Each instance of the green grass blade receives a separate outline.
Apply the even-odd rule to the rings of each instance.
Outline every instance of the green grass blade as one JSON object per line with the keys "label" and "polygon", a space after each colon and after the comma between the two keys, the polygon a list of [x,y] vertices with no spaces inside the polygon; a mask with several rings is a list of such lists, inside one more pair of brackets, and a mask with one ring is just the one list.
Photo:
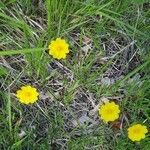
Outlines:
{"label": "green grass blade", "polygon": [[31,48],[33,49],[29,49],[15,50],[8,50],[2,51],[0,52],[0,56],[12,55],[21,54],[32,53],[33,52],[44,51],[44,48]]}
{"label": "green grass blade", "polygon": [[8,117],[8,121],[10,134],[12,134],[12,121],[11,117],[12,119],[11,110],[11,103],[10,92],[10,88],[8,91],[8,98],[7,107]]}

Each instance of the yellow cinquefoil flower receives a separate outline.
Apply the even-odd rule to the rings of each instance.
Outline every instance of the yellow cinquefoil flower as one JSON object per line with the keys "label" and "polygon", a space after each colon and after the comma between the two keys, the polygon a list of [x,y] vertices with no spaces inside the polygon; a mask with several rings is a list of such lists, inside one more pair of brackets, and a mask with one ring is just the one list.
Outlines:
{"label": "yellow cinquefoil flower", "polygon": [[58,37],[55,41],[51,41],[51,42],[48,48],[49,48],[49,54],[53,56],[53,58],[55,58],[60,60],[61,59],[65,59],[66,57],[69,52],[69,46],[67,42],[63,39],[59,38]]}
{"label": "yellow cinquefoil flower", "polygon": [[106,123],[110,121],[113,121],[119,118],[120,108],[119,110],[119,105],[118,105],[113,102],[107,102],[99,107],[99,114],[102,120],[104,120],[105,123],[106,121]]}
{"label": "yellow cinquefoil flower", "polygon": [[135,124],[137,125],[134,125],[128,128],[128,135],[129,139],[131,139],[133,141],[140,141],[140,140],[145,138],[145,135],[148,131],[146,126],[139,124]]}
{"label": "yellow cinquefoil flower", "polygon": [[37,101],[38,99],[39,94],[36,89],[37,88],[32,87],[29,85],[25,86],[22,86],[21,89],[16,92],[16,96],[21,103],[26,104],[30,104],[31,102],[31,104]]}

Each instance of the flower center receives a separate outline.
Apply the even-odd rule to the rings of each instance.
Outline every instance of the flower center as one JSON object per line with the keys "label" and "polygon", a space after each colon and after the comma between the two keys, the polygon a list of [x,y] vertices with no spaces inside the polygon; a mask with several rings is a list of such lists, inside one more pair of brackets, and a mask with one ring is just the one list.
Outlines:
{"label": "flower center", "polygon": [[58,51],[62,51],[62,46],[60,45],[58,45],[57,48]]}
{"label": "flower center", "polygon": [[133,132],[135,134],[139,134],[140,132],[140,130],[138,129],[134,129]]}
{"label": "flower center", "polygon": [[30,92],[26,92],[25,95],[26,97],[30,97],[31,95],[31,93]]}
{"label": "flower center", "polygon": [[114,113],[113,112],[113,110],[111,109],[107,109],[107,113],[110,114]]}

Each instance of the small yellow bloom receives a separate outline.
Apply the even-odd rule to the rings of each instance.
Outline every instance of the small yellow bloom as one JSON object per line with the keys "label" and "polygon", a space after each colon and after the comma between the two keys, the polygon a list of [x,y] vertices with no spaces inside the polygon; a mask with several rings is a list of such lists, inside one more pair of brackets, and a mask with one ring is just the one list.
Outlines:
{"label": "small yellow bloom", "polygon": [[65,59],[67,55],[69,52],[69,46],[67,42],[63,39],[59,38],[58,37],[55,41],[51,41],[51,42],[48,48],[49,48],[49,54],[53,56],[53,58],[55,58],[59,60],[61,59]]}
{"label": "small yellow bloom", "polygon": [[134,125],[128,128],[128,135],[129,139],[131,139],[133,141],[140,141],[140,140],[145,138],[145,135],[148,131],[146,126],[139,124],[135,124],[137,125]]}
{"label": "small yellow bloom", "polygon": [[28,85],[24,86],[22,86],[21,89],[16,92],[16,96],[21,103],[26,104],[30,104],[31,102],[31,104],[37,101],[38,99],[39,94],[36,89],[37,88],[32,87]]}
{"label": "small yellow bloom", "polygon": [[105,123],[106,121],[106,123],[110,121],[113,121],[119,118],[120,108],[119,110],[119,105],[118,105],[113,102],[107,102],[99,107],[99,114],[102,120],[104,120]]}

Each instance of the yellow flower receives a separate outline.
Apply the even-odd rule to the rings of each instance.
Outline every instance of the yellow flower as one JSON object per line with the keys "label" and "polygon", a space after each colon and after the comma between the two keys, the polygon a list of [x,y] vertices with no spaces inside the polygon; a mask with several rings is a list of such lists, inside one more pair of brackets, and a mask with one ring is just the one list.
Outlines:
{"label": "yellow flower", "polygon": [[16,92],[16,96],[21,103],[26,104],[30,104],[31,102],[31,104],[37,101],[38,100],[39,92],[38,94],[37,89],[28,85],[24,86],[22,86],[21,89]]}
{"label": "yellow flower", "polygon": [[99,107],[99,114],[102,120],[104,120],[105,123],[106,121],[106,123],[110,121],[113,121],[119,118],[120,108],[119,110],[119,105],[118,105],[113,102],[107,102]]}
{"label": "yellow flower", "polygon": [[146,126],[139,124],[135,124],[137,125],[134,125],[128,128],[128,135],[129,139],[131,139],[133,141],[140,141],[140,140],[145,138],[145,135],[148,131]]}
{"label": "yellow flower", "polygon": [[53,56],[53,58],[55,58],[60,60],[61,59],[65,59],[66,57],[69,52],[69,46],[67,42],[63,39],[59,38],[58,37],[55,41],[51,41],[51,42],[48,48],[49,48],[49,54]]}

